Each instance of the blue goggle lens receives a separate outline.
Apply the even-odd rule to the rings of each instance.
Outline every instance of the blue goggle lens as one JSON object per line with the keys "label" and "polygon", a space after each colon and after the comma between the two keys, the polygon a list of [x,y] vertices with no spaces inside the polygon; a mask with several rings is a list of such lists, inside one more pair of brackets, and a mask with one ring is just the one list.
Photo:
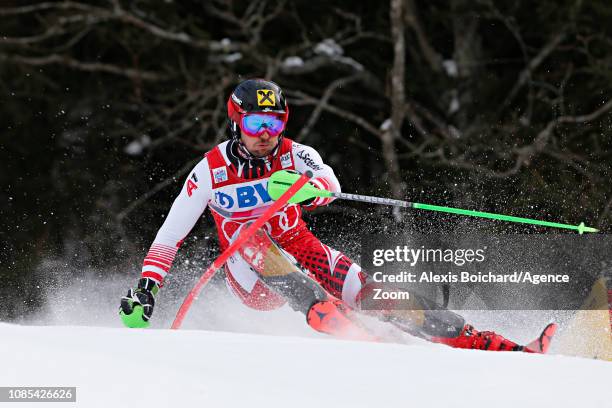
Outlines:
{"label": "blue goggle lens", "polygon": [[285,122],[279,117],[275,115],[257,114],[250,114],[244,116],[242,119],[241,128],[246,135],[254,137],[258,137],[266,131],[272,136],[278,136],[284,130]]}

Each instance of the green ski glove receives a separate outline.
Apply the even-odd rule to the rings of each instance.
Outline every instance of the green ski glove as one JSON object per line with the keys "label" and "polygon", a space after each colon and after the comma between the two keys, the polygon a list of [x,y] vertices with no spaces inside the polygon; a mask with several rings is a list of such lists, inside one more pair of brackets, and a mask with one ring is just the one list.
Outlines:
{"label": "green ski glove", "polygon": [[[300,173],[293,170],[281,170],[272,174],[268,181],[268,193],[273,200],[276,200],[300,178]],[[309,182],[304,185],[295,195],[290,198],[289,203],[299,203],[306,204],[311,202],[317,197],[332,197],[332,193],[328,191],[319,189],[318,187]]]}
{"label": "green ski glove", "polygon": [[159,289],[159,285],[153,280],[149,278],[142,278],[138,282],[137,289],[129,289],[127,295],[122,298],[120,304],[119,313],[125,326],[131,328],[145,328],[149,326],[149,320],[152,316],[155,300],[155,296]]}

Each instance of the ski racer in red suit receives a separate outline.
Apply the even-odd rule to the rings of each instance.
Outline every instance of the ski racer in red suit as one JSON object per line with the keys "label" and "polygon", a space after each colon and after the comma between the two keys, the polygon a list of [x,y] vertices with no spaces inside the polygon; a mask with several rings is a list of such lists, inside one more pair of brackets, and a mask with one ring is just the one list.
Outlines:
{"label": "ski racer in red suit", "polygon": [[[313,148],[293,141],[283,135],[290,111],[281,90],[275,83],[260,79],[250,79],[239,84],[228,99],[227,105],[231,138],[210,150],[190,173],[144,259],[141,277],[135,289],[130,289],[121,302],[120,315],[129,316],[137,306],[142,306],[142,320],[147,323],[152,314],[155,297],[184,239],[207,207],[211,210],[217,227],[221,250],[225,249],[247,223],[261,215],[273,202],[267,193],[267,179],[278,170],[290,170],[302,173],[310,170],[314,175],[310,182],[318,188],[339,192],[340,185],[333,171]],[[288,302],[293,309],[304,313],[307,323],[318,331],[341,337],[353,337],[360,332],[354,316],[361,311],[361,301],[377,286],[361,268],[344,254],[322,243],[308,228],[301,216],[302,211],[328,205],[333,199],[317,198],[306,204],[288,204],[265,224],[265,232],[256,239],[270,240],[269,244],[299,268],[288,267],[282,272],[267,273],[255,264],[244,251],[235,253],[225,265],[227,287],[246,305],[259,310],[272,310]],[[410,333],[451,347],[496,350],[523,350],[523,347],[492,332],[478,332],[460,316],[448,310],[425,310],[422,303],[413,310],[393,310],[392,305],[386,311],[368,312]]]}

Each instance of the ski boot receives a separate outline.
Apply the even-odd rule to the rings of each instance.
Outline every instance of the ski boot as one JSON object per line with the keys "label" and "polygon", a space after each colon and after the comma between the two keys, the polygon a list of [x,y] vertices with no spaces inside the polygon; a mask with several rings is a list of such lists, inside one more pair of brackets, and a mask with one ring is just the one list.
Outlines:
{"label": "ski boot", "polygon": [[522,351],[524,347],[515,343],[492,331],[486,331],[480,332],[473,327],[472,325],[466,324],[461,331],[459,336],[450,338],[440,337],[433,337],[430,339],[432,342],[444,344],[455,348],[487,350],[492,351]]}
{"label": "ski boot", "polygon": [[372,341],[382,341],[378,337],[368,332],[359,322],[355,313],[341,301],[336,299],[330,299],[313,303],[306,314],[307,323],[316,331],[331,335],[342,339]]}
{"label": "ski boot", "polygon": [[531,353],[546,353],[557,327],[555,323],[550,323],[543,331],[539,337],[525,346],[523,346],[511,341],[496,333],[491,331],[478,331],[472,325],[466,324],[459,335],[451,338],[439,337],[433,337],[429,339],[433,342],[444,344],[455,348],[484,350],[493,351],[519,351]]}

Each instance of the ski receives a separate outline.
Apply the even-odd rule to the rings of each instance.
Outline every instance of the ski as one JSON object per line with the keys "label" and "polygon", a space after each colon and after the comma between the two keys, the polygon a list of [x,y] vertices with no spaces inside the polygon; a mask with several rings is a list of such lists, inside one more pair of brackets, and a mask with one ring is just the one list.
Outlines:
{"label": "ski", "polygon": [[556,323],[550,323],[545,327],[540,336],[525,346],[524,351],[529,352],[542,354],[546,354],[550,346],[552,339],[555,334],[558,327]]}

